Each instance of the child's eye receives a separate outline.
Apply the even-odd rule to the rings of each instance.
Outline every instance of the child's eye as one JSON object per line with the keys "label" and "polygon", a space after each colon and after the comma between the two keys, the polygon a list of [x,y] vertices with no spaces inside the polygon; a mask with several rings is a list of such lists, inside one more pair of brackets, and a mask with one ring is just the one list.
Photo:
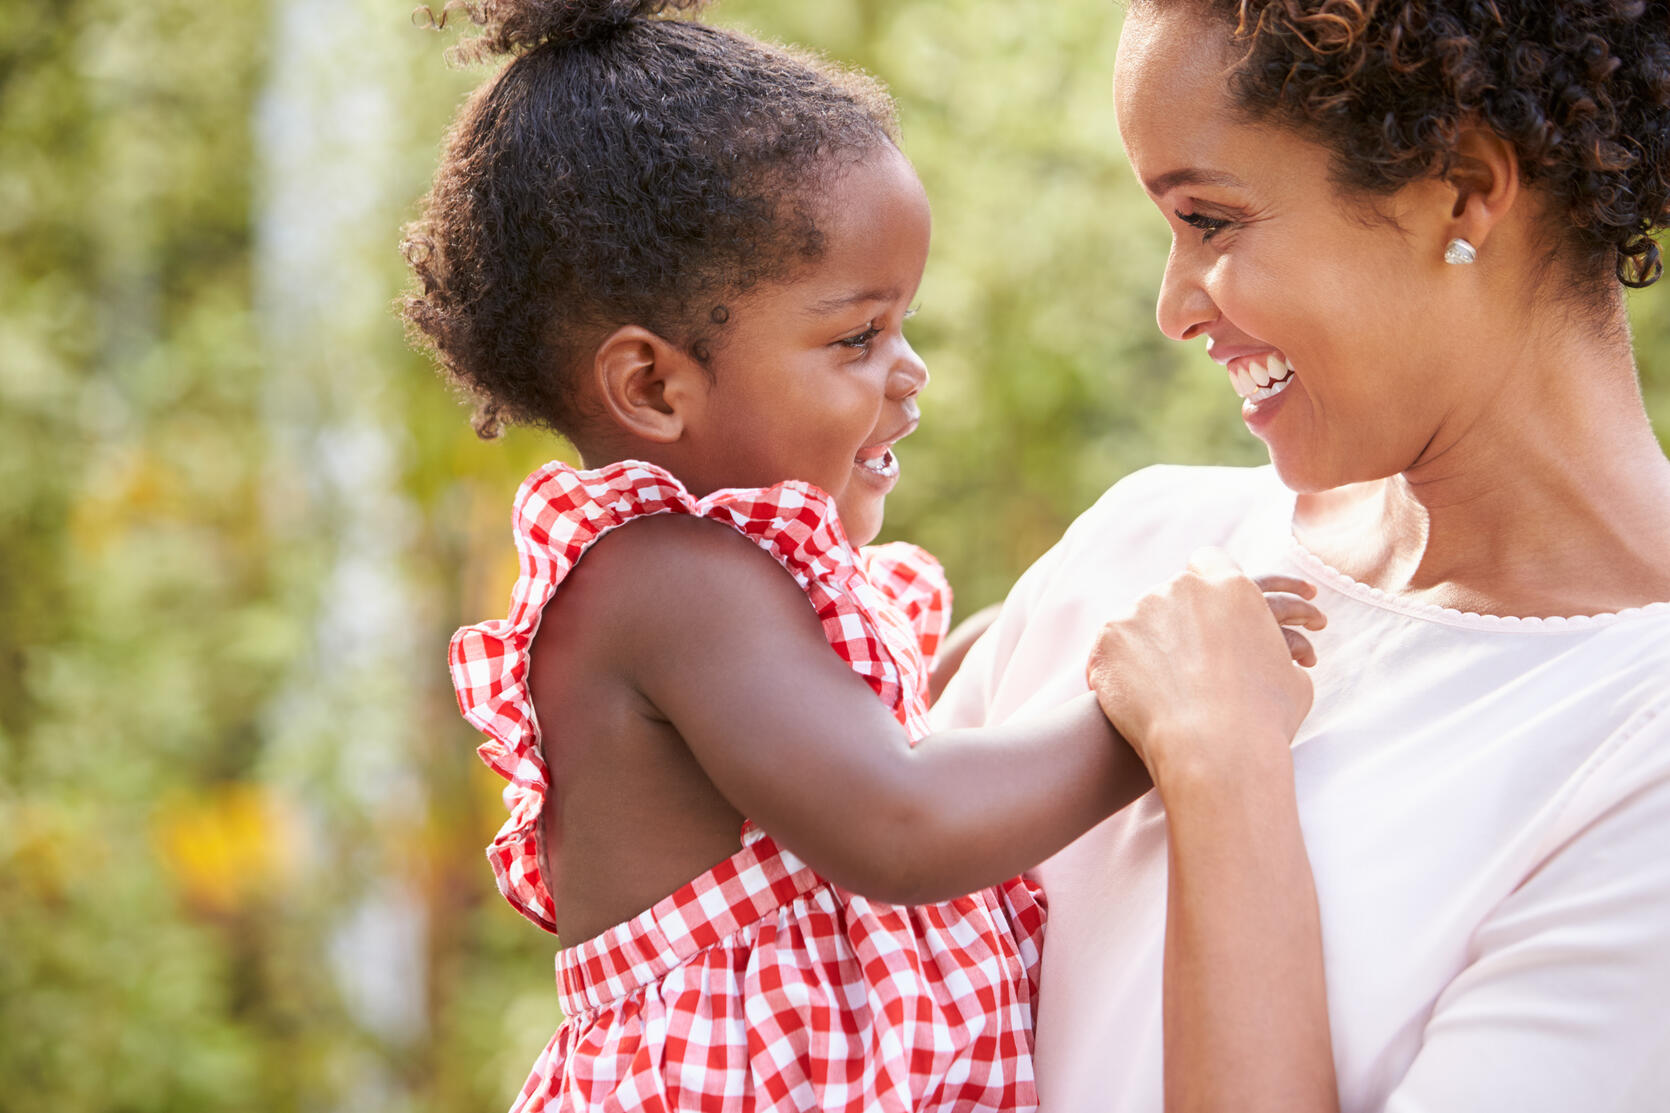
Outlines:
{"label": "child's eye", "polygon": [[867,351],[871,343],[881,332],[880,328],[873,324],[860,333],[837,341],[838,345],[859,351]]}
{"label": "child's eye", "polygon": [[1209,217],[1197,212],[1185,213],[1181,211],[1174,211],[1177,218],[1187,225],[1202,230],[1202,242],[1210,241],[1216,233],[1230,226],[1231,222],[1227,220]]}

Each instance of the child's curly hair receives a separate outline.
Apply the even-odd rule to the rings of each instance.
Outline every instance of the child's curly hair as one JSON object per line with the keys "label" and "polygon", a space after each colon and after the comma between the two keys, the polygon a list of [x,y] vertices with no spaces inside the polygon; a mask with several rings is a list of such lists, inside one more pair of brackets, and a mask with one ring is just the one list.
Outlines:
{"label": "child's curly hair", "polygon": [[438,15],[422,7],[417,15],[436,27],[459,12],[484,30],[454,53],[469,61],[507,53],[512,59],[474,94],[455,120],[440,168],[420,218],[406,229],[403,251],[422,288],[402,302],[410,333],[432,348],[450,376],[478,400],[475,429],[489,438],[507,421],[545,426],[571,437],[584,425],[575,387],[576,367],[609,330],[631,322],[652,329],[705,361],[729,313],[722,300],[817,257],[822,247],[814,213],[816,188],[842,160],[897,139],[895,105],[877,81],[796,51],[665,14],[702,6],[703,0],[451,0]]}
{"label": "child's curly hair", "polygon": [[[1513,144],[1524,180],[1549,196],[1565,222],[1564,246],[1585,283],[1612,272],[1627,287],[1651,286],[1664,269],[1654,236],[1670,222],[1670,12],[1661,0],[1190,0],[1231,25],[1244,54],[1233,76],[1235,94],[1252,116],[1289,122],[1334,149],[1336,180],[1345,187],[1380,195],[1447,169],[1461,128],[1482,125]],[[1140,6],[1163,6],[1175,0],[1139,0]]]}

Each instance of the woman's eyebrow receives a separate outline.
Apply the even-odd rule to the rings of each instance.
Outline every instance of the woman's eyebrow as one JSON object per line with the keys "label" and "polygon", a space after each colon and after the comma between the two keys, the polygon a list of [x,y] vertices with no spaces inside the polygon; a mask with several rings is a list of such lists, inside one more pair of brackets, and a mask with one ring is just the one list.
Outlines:
{"label": "woman's eyebrow", "polygon": [[1190,168],[1171,171],[1144,181],[1144,187],[1150,195],[1158,197],[1183,185],[1203,185],[1221,187],[1238,187],[1244,184],[1232,175],[1221,172]]}

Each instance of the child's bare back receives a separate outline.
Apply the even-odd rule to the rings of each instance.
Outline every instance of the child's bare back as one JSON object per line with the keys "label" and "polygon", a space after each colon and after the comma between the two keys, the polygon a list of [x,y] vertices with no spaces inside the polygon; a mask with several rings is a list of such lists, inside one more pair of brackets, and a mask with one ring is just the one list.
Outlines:
{"label": "child's bare back", "polygon": [[554,889],[560,935],[570,940],[585,940],[638,913],[738,850],[744,817],[712,784],[679,732],[644,694],[636,676],[646,657],[642,642],[681,622],[679,613],[660,606],[706,590],[680,549],[692,532],[722,529],[696,520],[667,516],[638,522],[599,541],[549,603],[533,651],[532,696],[545,739],[543,749],[555,791],[544,820],[547,877]]}

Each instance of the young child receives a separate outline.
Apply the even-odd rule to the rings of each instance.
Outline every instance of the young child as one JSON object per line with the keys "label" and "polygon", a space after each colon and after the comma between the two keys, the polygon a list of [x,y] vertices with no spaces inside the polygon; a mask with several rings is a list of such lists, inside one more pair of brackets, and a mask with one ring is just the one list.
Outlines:
{"label": "young child", "polygon": [[463,715],[488,736],[480,754],[506,779],[510,817],[488,851],[502,892],[521,913],[572,943],[556,959],[565,1022],[537,1064],[514,1109],[1033,1109],[1031,1022],[1044,908],[1019,875],[1147,788],[1146,773],[1088,695],[1050,717],[1021,727],[931,735],[926,720],[928,666],[948,624],[950,594],[937,562],[907,544],[868,549],[900,469],[892,448],[915,428],[927,372],[902,333],[929,248],[928,202],[897,142],[892,103],[875,82],[805,55],[664,14],[697,2],[484,0],[470,12],[485,29],[469,50],[513,57],[462,109],[423,217],[409,230],[407,253],[423,287],[405,313],[454,378],[481,400],[477,428],[489,435],[503,419],[546,425],[573,440],[589,470],[551,463],[522,485],[513,515],[521,568],[508,618],[459,630],[450,656]]}

